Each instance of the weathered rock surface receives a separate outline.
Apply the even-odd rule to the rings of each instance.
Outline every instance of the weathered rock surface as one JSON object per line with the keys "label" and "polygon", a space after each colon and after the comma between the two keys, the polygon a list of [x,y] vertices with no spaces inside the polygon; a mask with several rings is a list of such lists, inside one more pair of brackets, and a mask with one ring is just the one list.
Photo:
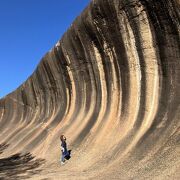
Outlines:
{"label": "weathered rock surface", "polygon": [[[180,19],[180,0],[93,0],[80,16],[76,20],[62,38],[44,57],[31,77],[15,91],[0,100],[0,144],[8,143],[7,147],[0,156],[4,158],[20,152],[30,152],[38,158],[42,158],[46,160],[45,170],[33,179],[42,177],[58,179],[129,179],[179,179],[180,159],[179,134],[180,120]],[[66,135],[72,152],[72,159],[63,167],[58,166],[60,153],[59,136],[62,132]]]}

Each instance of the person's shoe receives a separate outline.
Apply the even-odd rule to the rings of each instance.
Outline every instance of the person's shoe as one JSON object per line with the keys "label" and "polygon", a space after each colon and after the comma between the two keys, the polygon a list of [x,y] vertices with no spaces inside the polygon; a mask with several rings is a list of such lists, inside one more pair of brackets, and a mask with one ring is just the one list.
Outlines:
{"label": "person's shoe", "polygon": [[66,163],[62,161],[61,160],[61,165],[64,165]]}

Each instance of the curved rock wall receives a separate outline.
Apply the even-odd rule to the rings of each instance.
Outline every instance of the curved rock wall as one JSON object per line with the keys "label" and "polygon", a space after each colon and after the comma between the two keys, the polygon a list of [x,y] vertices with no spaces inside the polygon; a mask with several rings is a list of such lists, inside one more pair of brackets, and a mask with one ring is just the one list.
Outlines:
{"label": "curved rock wall", "polygon": [[67,166],[72,172],[79,172],[79,179],[83,172],[88,172],[87,178],[95,177],[99,179],[116,179],[165,178],[169,177],[178,179],[179,158],[177,158],[179,152],[180,102],[180,23],[179,0],[93,0],[90,4],[71,26],[61,39],[43,58],[32,76],[15,91],[0,100],[0,143],[10,144],[3,155],[7,156],[24,151],[33,153],[38,157],[44,158],[49,162],[58,162],[60,152],[59,144],[59,135],[63,133],[67,136],[69,145],[72,149],[73,155]]}

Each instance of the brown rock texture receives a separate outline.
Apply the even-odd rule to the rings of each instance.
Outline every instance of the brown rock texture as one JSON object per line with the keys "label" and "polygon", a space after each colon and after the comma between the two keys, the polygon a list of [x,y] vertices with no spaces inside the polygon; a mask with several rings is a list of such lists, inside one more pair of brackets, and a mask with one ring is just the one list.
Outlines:
{"label": "brown rock texture", "polygon": [[[21,153],[30,153],[37,159],[44,159],[45,163],[41,167],[42,169],[35,174],[31,173],[29,177],[15,177],[21,179],[31,178],[36,179],[96,179],[100,180],[119,179],[125,180],[130,179],[180,179],[180,104],[180,0],[92,0],[90,4],[74,22],[62,38],[42,59],[34,73],[15,91],[0,100],[0,158],[7,158],[14,159],[14,154]],[[63,166],[59,166],[60,151],[59,135],[65,133],[69,147],[72,151],[72,158]],[[10,175],[2,170],[0,160],[0,176],[7,179]],[[23,158],[28,159],[28,163],[32,162],[29,154],[25,154]],[[18,155],[19,162],[27,162],[22,160]],[[23,173],[30,173],[26,168]],[[13,180],[14,175],[8,178]]]}

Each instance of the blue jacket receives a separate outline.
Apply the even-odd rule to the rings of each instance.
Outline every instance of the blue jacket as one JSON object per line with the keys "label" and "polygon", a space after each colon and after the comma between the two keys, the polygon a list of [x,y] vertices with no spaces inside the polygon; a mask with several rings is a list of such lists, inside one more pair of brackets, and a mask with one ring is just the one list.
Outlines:
{"label": "blue jacket", "polygon": [[66,155],[68,153],[67,149],[67,145],[65,141],[64,141],[62,142],[61,143],[61,148],[63,155]]}

